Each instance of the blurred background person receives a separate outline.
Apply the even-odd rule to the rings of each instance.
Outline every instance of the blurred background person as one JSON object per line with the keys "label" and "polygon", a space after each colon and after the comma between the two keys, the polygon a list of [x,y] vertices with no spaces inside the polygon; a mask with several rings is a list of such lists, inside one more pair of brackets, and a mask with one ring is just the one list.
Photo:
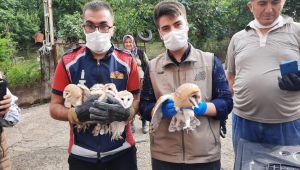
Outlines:
{"label": "blurred background person", "polygon": [[[11,127],[15,125],[15,124],[19,122],[20,113],[20,109],[17,105],[16,102],[18,99],[16,96],[12,95],[10,91],[6,87],[6,94],[2,97],[4,98],[0,98],[0,169],[3,170],[9,170],[13,167],[11,167],[11,162],[9,156],[8,149],[8,145],[6,135],[4,129],[4,127]],[[2,74],[0,71],[0,81],[4,81],[2,78]]]}
{"label": "blurred background person", "polygon": [[[144,73],[146,68],[148,65],[149,60],[145,52],[137,47],[134,39],[133,36],[129,35],[125,35],[123,38],[123,45],[125,50],[129,52],[134,59],[137,64],[138,68],[138,71],[140,79],[140,87],[144,86],[143,85]],[[142,131],[145,135],[148,131],[148,127],[147,122],[145,119],[141,118],[142,122]],[[135,132],[134,119],[131,123],[132,132],[134,133]]]}

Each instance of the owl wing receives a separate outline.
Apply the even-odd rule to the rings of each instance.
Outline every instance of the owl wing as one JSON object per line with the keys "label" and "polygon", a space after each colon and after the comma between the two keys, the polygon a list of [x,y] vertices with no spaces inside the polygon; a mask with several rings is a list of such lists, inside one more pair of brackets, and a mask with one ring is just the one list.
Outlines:
{"label": "owl wing", "polygon": [[162,103],[168,99],[170,99],[174,100],[173,95],[174,94],[166,94],[168,95],[164,95],[159,98],[156,103],[151,113],[152,117],[150,124],[150,133],[155,132],[155,131],[158,127],[162,118],[163,114],[162,113]]}
{"label": "owl wing", "polygon": [[82,100],[85,101],[87,101],[85,100],[89,97],[90,93],[90,89],[89,91],[88,87],[86,87],[86,86],[81,84],[77,84],[77,85],[82,91]]}

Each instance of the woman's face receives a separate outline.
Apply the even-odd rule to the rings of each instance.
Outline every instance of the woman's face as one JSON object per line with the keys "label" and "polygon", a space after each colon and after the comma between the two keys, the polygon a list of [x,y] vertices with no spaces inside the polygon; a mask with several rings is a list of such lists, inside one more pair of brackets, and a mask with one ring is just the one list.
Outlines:
{"label": "woman's face", "polygon": [[124,42],[124,48],[128,50],[132,50],[133,48],[133,43],[131,39],[132,38],[127,38]]}

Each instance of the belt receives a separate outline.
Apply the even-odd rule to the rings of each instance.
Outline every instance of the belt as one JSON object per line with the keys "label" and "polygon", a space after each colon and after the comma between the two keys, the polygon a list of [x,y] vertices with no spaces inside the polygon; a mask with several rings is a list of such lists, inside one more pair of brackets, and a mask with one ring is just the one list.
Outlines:
{"label": "belt", "polygon": [[113,150],[106,152],[102,152],[98,153],[94,151],[84,148],[74,144],[72,146],[71,153],[75,155],[84,157],[89,158],[95,158],[100,159],[107,156],[116,154],[117,153],[121,151],[131,147],[131,146],[128,142],[124,142],[123,145]]}

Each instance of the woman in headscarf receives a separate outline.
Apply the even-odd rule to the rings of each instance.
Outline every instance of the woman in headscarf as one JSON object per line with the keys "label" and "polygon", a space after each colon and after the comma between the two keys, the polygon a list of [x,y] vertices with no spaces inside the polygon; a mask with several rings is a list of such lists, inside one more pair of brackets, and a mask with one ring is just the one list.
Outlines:
{"label": "woman in headscarf", "polygon": [[[123,45],[125,49],[125,50],[129,52],[136,62],[138,66],[138,70],[140,79],[140,87],[142,87],[143,80],[144,76],[144,72],[146,68],[148,65],[148,58],[145,52],[137,47],[135,42],[133,36],[129,35],[125,35],[123,38]],[[148,128],[146,120],[142,119],[142,131],[145,135],[148,131]],[[135,127],[133,121],[131,123],[131,127],[133,134],[135,131]]]}

